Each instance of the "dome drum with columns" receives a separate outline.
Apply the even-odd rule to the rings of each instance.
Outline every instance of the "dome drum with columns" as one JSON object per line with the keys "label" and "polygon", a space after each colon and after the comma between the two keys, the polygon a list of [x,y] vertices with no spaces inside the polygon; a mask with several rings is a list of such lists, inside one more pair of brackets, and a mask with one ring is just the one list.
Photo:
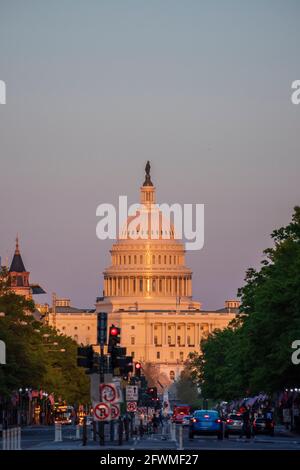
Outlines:
{"label": "dome drum with columns", "polygon": [[192,301],[192,272],[185,264],[185,252],[183,243],[175,238],[173,225],[168,222],[156,206],[155,189],[150,177],[150,166],[149,161],[146,167],[146,178],[141,190],[141,206],[134,216],[128,217],[125,225],[122,229],[118,240],[111,249],[111,266],[104,271],[104,298],[110,303],[113,309],[127,307],[137,302],[140,308],[155,307],[161,308],[161,306],[179,303],[187,308],[200,308],[200,304]]}

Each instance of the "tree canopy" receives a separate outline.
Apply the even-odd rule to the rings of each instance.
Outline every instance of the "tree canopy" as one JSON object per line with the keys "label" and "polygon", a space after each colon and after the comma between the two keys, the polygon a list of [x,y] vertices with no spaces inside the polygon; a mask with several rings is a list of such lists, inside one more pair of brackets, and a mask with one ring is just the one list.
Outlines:
{"label": "tree canopy", "polygon": [[2,315],[0,319],[0,339],[6,343],[6,365],[0,365],[0,395],[7,398],[13,391],[23,387],[41,389],[59,396],[71,403],[81,402],[89,402],[89,380],[82,369],[77,367],[77,344],[71,338],[61,334],[54,329],[36,320],[32,314],[35,310],[34,302],[14,293],[9,289],[5,280],[7,272],[3,271],[0,276],[0,311]]}
{"label": "tree canopy", "polygon": [[232,399],[262,391],[271,393],[287,387],[294,387],[300,384],[300,367],[293,364],[291,360],[292,351],[291,346],[294,340],[300,339],[300,208],[296,207],[290,224],[272,232],[273,247],[265,250],[261,268],[257,270],[251,268],[246,272],[245,283],[238,293],[241,298],[240,314],[226,329],[213,332],[209,337],[201,342],[202,355],[193,354],[190,360],[194,373],[194,378],[200,383],[203,395],[212,398]]}

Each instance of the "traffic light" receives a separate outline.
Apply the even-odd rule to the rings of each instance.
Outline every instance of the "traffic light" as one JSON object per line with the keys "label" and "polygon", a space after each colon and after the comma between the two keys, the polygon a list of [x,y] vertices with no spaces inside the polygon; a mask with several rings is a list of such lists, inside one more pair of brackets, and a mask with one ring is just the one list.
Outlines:
{"label": "traffic light", "polygon": [[120,343],[120,337],[121,329],[113,325],[109,328],[109,332],[108,351],[110,353],[112,353],[113,349]]}
{"label": "traffic light", "polygon": [[124,356],[119,358],[120,375],[121,375],[124,377],[128,377],[129,372],[133,372],[133,360],[131,356]]}
{"label": "traffic light", "polygon": [[87,369],[91,369],[93,368],[94,358],[94,354],[93,347],[91,346],[87,346],[85,347],[78,347],[77,350],[77,366],[79,367],[83,367]]}
{"label": "traffic light", "polygon": [[103,347],[107,342],[107,313],[105,312],[101,312],[97,314],[97,344],[99,344]]}
{"label": "traffic light", "polygon": [[120,347],[113,347],[112,351],[111,352],[111,365],[113,372],[115,368],[120,368],[120,359],[124,356],[126,355],[126,348]]}
{"label": "traffic light", "polygon": [[141,374],[142,366],[140,362],[136,362],[135,365],[135,376],[137,377],[141,377]]}
{"label": "traffic light", "polygon": [[148,388],[147,389],[147,394],[150,398],[152,400],[157,400],[158,396],[157,398],[157,387],[150,387]]}

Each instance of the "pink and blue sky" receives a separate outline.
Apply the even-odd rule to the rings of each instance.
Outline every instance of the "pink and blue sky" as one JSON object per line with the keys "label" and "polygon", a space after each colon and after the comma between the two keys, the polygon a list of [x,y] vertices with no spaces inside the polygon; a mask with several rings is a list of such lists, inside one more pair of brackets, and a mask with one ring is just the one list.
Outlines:
{"label": "pink and blue sky", "polygon": [[92,307],[96,297],[102,293],[102,271],[109,262],[110,241],[100,242],[96,237],[96,206],[103,202],[117,203],[119,194],[128,194],[130,202],[137,202],[147,159],[151,160],[153,178],[160,202],[205,203],[205,245],[203,250],[187,255],[188,263],[194,271],[194,297],[202,302],[205,309],[222,307],[226,298],[234,297],[248,266],[259,266],[262,250],[270,244],[269,234],[275,228],[288,223],[295,205],[300,203],[300,107],[291,103],[291,82],[300,78],[300,2],[290,0],[218,1],[72,0],[32,1],[0,0],[0,77],[7,85],[7,105],[0,105],[0,253],[2,260],[13,255],[16,232],[20,234],[20,245],[25,265],[31,272],[31,280],[40,282],[49,295],[38,299],[48,301],[52,292],[69,297],[76,306]]}

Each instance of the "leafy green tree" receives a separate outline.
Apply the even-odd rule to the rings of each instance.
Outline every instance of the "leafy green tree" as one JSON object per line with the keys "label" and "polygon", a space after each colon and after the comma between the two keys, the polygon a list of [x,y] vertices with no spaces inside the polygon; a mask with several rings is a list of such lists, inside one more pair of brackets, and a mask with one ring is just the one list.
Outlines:
{"label": "leafy green tree", "polygon": [[291,344],[296,339],[300,339],[300,208],[296,207],[290,224],[273,232],[271,236],[273,240],[273,247],[264,251],[265,256],[260,270],[250,269],[246,272],[245,285],[238,291],[242,301],[239,315],[225,330],[213,332],[208,338],[201,343],[202,355],[195,355],[191,357],[190,362],[196,378],[201,385],[203,394],[212,398],[231,399],[264,391],[269,393],[280,390],[285,387],[292,387],[300,383],[300,367],[291,363]]}
{"label": "leafy green tree", "polygon": [[183,403],[188,404],[192,406],[196,406],[199,402],[199,391],[196,383],[193,379],[189,365],[188,363],[182,372],[180,377],[176,384],[176,395],[179,400]]}
{"label": "leafy green tree", "polygon": [[0,274],[0,311],[2,315],[0,319],[0,339],[6,343],[6,365],[0,365],[0,396],[9,397],[13,391],[23,387],[42,389],[61,397],[71,403],[80,402],[89,402],[89,380],[83,370],[77,367],[76,361],[77,351],[77,344],[70,338],[63,335],[34,318],[33,313],[35,309],[34,302],[12,292],[9,288],[7,281],[7,273],[4,269]]}

